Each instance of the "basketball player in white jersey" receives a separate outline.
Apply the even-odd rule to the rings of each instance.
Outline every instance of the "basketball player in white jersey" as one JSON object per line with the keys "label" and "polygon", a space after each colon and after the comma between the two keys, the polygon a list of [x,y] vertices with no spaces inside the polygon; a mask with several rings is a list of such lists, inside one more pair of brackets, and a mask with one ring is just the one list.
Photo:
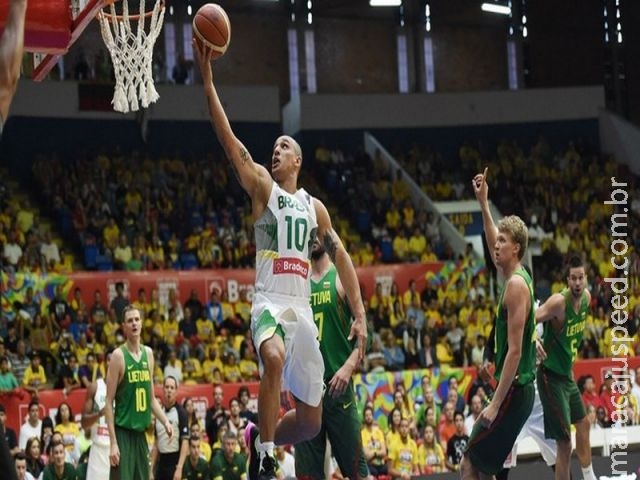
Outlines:
{"label": "basketball player in white jersey", "polygon": [[[83,429],[91,428],[91,438],[92,442],[89,454],[87,469],[87,479],[109,478],[110,470],[110,445],[109,434],[105,417],[104,416],[104,409],[106,402],[106,382],[102,377],[98,377],[95,382],[90,382],[87,388],[81,424]],[[112,353],[107,353],[106,358],[107,367]]]}
{"label": "basketball player in white jersey", "polygon": [[[546,464],[550,467],[555,470],[556,458],[556,443],[554,439],[545,438],[544,419],[543,409],[536,384],[535,389],[534,404],[530,415],[517,438],[512,451],[505,461],[503,468],[508,469],[515,467],[517,463],[517,451],[518,443],[528,437],[530,437],[535,441]],[[536,331],[538,338],[536,342],[537,352],[537,363],[541,362],[546,356],[540,340],[543,331],[542,324],[537,324]],[[496,476],[497,480],[506,480],[507,477],[503,470],[499,476]]]}
{"label": "basketball player in white jersey", "polygon": [[[302,152],[298,143],[290,136],[280,136],[274,143],[271,160],[271,173],[263,166],[256,163],[232,130],[214,85],[209,49],[194,40],[194,47],[202,75],[209,113],[216,135],[242,186],[251,199],[256,245],[256,278],[251,323],[254,344],[260,359],[261,379],[258,401],[259,433],[253,424],[246,428],[247,443],[250,448],[248,480],[270,480],[275,478],[274,444],[293,444],[313,438],[320,430],[324,367],[318,340],[319,332],[314,322],[310,304],[310,262],[311,250],[316,234],[338,270],[354,317],[348,340],[357,338],[358,358],[362,360],[367,334],[365,312],[356,273],[348,253],[332,226],[329,214],[323,203],[298,187],[298,178],[302,163]],[[278,421],[281,388],[290,391],[297,398],[296,407]]]}

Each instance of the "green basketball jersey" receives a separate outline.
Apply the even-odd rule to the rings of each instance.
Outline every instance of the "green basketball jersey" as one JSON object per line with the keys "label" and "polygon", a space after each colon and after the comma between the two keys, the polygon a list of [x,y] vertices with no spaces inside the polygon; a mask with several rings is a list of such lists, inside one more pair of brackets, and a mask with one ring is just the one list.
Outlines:
{"label": "green basketball jersey", "polygon": [[[525,281],[528,287],[530,296],[530,307],[524,327],[522,343],[521,358],[517,369],[515,383],[521,385],[529,383],[533,381],[535,377],[535,364],[536,360],[535,337],[535,321],[533,283],[531,278],[524,268],[521,267],[512,274],[521,276]],[[503,306],[503,299],[506,288],[506,283],[499,297],[496,317],[495,340],[495,347],[496,351],[495,360],[496,369],[495,374],[496,379],[499,381],[508,349],[508,318]]]}
{"label": "green basketball jersey", "polygon": [[579,308],[577,314],[573,308],[573,302],[572,295],[569,289],[565,289],[560,293],[564,296],[565,302],[565,319],[562,329],[558,331],[553,328],[552,322],[546,322],[544,328],[544,346],[547,356],[543,364],[548,369],[558,374],[573,378],[572,368],[577,355],[578,348],[582,340],[589,308],[586,292],[583,292]]}
{"label": "green basketball jersey", "polygon": [[121,350],[124,356],[124,375],[117,389],[115,397],[115,425],[127,429],[137,431],[144,431],[151,422],[151,403],[152,398],[150,370],[147,357],[146,347],[142,346],[142,353],[139,361],[136,361],[123,344]]}
{"label": "green basketball jersey", "polygon": [[347,340],[350,331],[352,315],[348,303],[343,299],[339,297],[336,286],[337,274],[336,268],[333,264],[324,276],[317,282],[311,279],[311,295],[310,300],[315,322],[319,332],[320,347],[325,367],[325,379],[330,380],[350,355],[354,347],[351,342]]}

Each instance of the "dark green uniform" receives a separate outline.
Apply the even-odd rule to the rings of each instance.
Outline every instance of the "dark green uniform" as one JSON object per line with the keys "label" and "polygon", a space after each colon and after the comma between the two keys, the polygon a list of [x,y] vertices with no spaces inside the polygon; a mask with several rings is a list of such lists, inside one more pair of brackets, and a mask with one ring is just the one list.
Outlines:
{"label": "dark green uniform", "polygon": [[240,480],[241,476],[245,474],[247,468],[245,456],[239,453],[235,453],[231,461],[229,462],[224,455],[224,451],[219,449],[211,459],[210,467],[211,479],[214,480]]}
{"label": "dark green uniform", "polygon": [[43,471],[42,476],[43,480],[77,480],[77,473],[73,465],[70,463],[65,462],[62,476],[58,476],[56,472],[53,464],[47,465]]}
{"label": "dark green uniform", "polygon": [[116,436],[120,453],[119,467],[111,467],[110,480],[149,480],[149,451],[144,430],[151,424],[151,402],[153,398],[151,388],[152,383],[149,363],[145,345],[140,346],[142,353],[139,361],[135,360],[124,345],[120,347],[124,357],[124,374],[115,394],[115,406],[114,419]]}
{"label": "dark green uniform", "polygon": [[[520,360],[514,380],[506,396],[492,425],[488,428],[476,422],[471,434],[467,453],[473,465],[483,474],[494,475],[502,470],[504,462],[511,450],[520,432],[531,412],[535,395],[534,388],[536,351],[535,346],[535,323],[533,284],[531,278],[524,268],[520,267],[512,274],[522,277],[529,288],[530,306],[524,327]],[[501,293],[496,314],[495,341],[495,376],[499,383],[508,349],[508,319],[502,303],[506,287]]]}
{"label": "dark green uniform", "polygon": [[[326,392],[323,398],[322,427],[318,435],[312,440],[296,444],[295,453],[296,475],[312,479],[323,479],[326,438],[330,441],[333,454],[343,475],[354,480],[360,477],[368,477],[368,470],[363,450],[360,431],[361,424],[357,409],[352,381],[344,392],[339,398],[333,398]],[[337,274],[336,268],[332,265],[322,279],[317,282],[311,281],[311,304],[315,321],[319,332],[320,348],[325,367],[325,385],[329,382],[351,354],[353,350],[353,343],[347,339],[351,328],[351,312],[345,300],[339,297],[336,286]]]}
{"label": "dark green uniform", "polygon": [[571,424],[575,423],[585,417],[586,411],[578,388],[573,376],[573,364],[577,355],[577,350],[582,340],[589,308],[586,292],[583,292],[578,312],[574,312],[572,294],[568,288],[562,291],[565,301],[565,320],[561,330],[555,330],[551,321],[544,323],[544,348],[548,356],[540,367],[537,380],[540,397],[544,412],[545,437],[560,440],[570,439],[571,431]]}
{"label": "dark green uniform", "polygon": [[191,458],[187,458],[183,466],[182,475],[182,480],[210,480],[210,475],[209,466],[205,460],[201,457],[199,457],[196,466],[194,467],[191,462]]}

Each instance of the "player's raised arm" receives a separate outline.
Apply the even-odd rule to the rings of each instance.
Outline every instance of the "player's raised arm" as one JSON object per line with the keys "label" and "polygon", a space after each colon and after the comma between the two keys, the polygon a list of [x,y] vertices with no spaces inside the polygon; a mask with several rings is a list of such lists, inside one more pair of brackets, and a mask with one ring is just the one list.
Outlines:
{"label": "player's raised arm", "polygon": [[366,347],[367,329],[365,312],[358,280],[352,261],[341,240],[333,228],[328,211],[322,202],[314,198],[318,227],[317,234],[331,260],[335,264],[354,318],[350,333],[349,340],[356,337],[359,350],[359,360],[363,359]]}
{"label": "player's raised arm", "polygon": [[559,321],[564,321],[564,315],[565,299],[563,295],[558,292],[550,297],[541,305],[536,310],[535,315],[537,323],[556,320]]}
{"label": "player's raised arm", "polygon": [[241,185],[252,199],[262,199],[264,204],[267,203],[272,181],[270,174],[263,166],[254,162],[250,154],[246,148],[233,132],[213,82],[213,75],[210,57],[210,48],[204,47],[201,43],[194,40],[193,44],[203,81],[210,117],[215,133],[225,152]]}
{"label": "player's raised arm", "polygon": [[118,466],[120,459],[120,453],[115,432],[115,426],[113,405],[117,389],[124,372],[124,358],[121,349],[117,348],[113,353],[108,368],[106,378],[106,396],[104,412],[110,439],[110,446],[111,450],[110,455],[111,466]]}
{"label": "player's raised arm", "polygon": [[492,217],[488,200],[488,189],[487,176],[488,168],[485,168],[484,172],[476,175],[472,180],[472,185],[477,199],[480,205],[483,219],[483,226],[488,248],[491,253],[492,259],[495,265],[495,246],[498,234],[498,229]]}
{"label": "player's raised arm", "polygon": [[3,123],[7,118],[12,100],[17,87],[23,55],[24,35],[25,18],[27,6],[27,0],[11,0],[10,6],[3,34],[0,38],[0,132]]}

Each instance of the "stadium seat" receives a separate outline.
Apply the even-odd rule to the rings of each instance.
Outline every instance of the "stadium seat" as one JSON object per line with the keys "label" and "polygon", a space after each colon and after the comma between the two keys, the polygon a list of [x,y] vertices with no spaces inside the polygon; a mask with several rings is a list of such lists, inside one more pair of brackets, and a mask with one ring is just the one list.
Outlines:
{"label": "stadium seat", "polygon": [[97,255],[96,257],[96,261],[97,269],[100,271],[112,271],[113,269],[113,265],[111,257],[107,255]]}
{"label": "stadium seat", "polygon": [[86,268],[93,270],[97,267],[98,249],[97,245],[93,244],[87,244],[84,249],[84,261]]}
{"label": "stadium seat", "polygon": [[197,259],[195,255],[190,253],[180,254],[180,263],[182,270],[198,269],[198,263]]}

